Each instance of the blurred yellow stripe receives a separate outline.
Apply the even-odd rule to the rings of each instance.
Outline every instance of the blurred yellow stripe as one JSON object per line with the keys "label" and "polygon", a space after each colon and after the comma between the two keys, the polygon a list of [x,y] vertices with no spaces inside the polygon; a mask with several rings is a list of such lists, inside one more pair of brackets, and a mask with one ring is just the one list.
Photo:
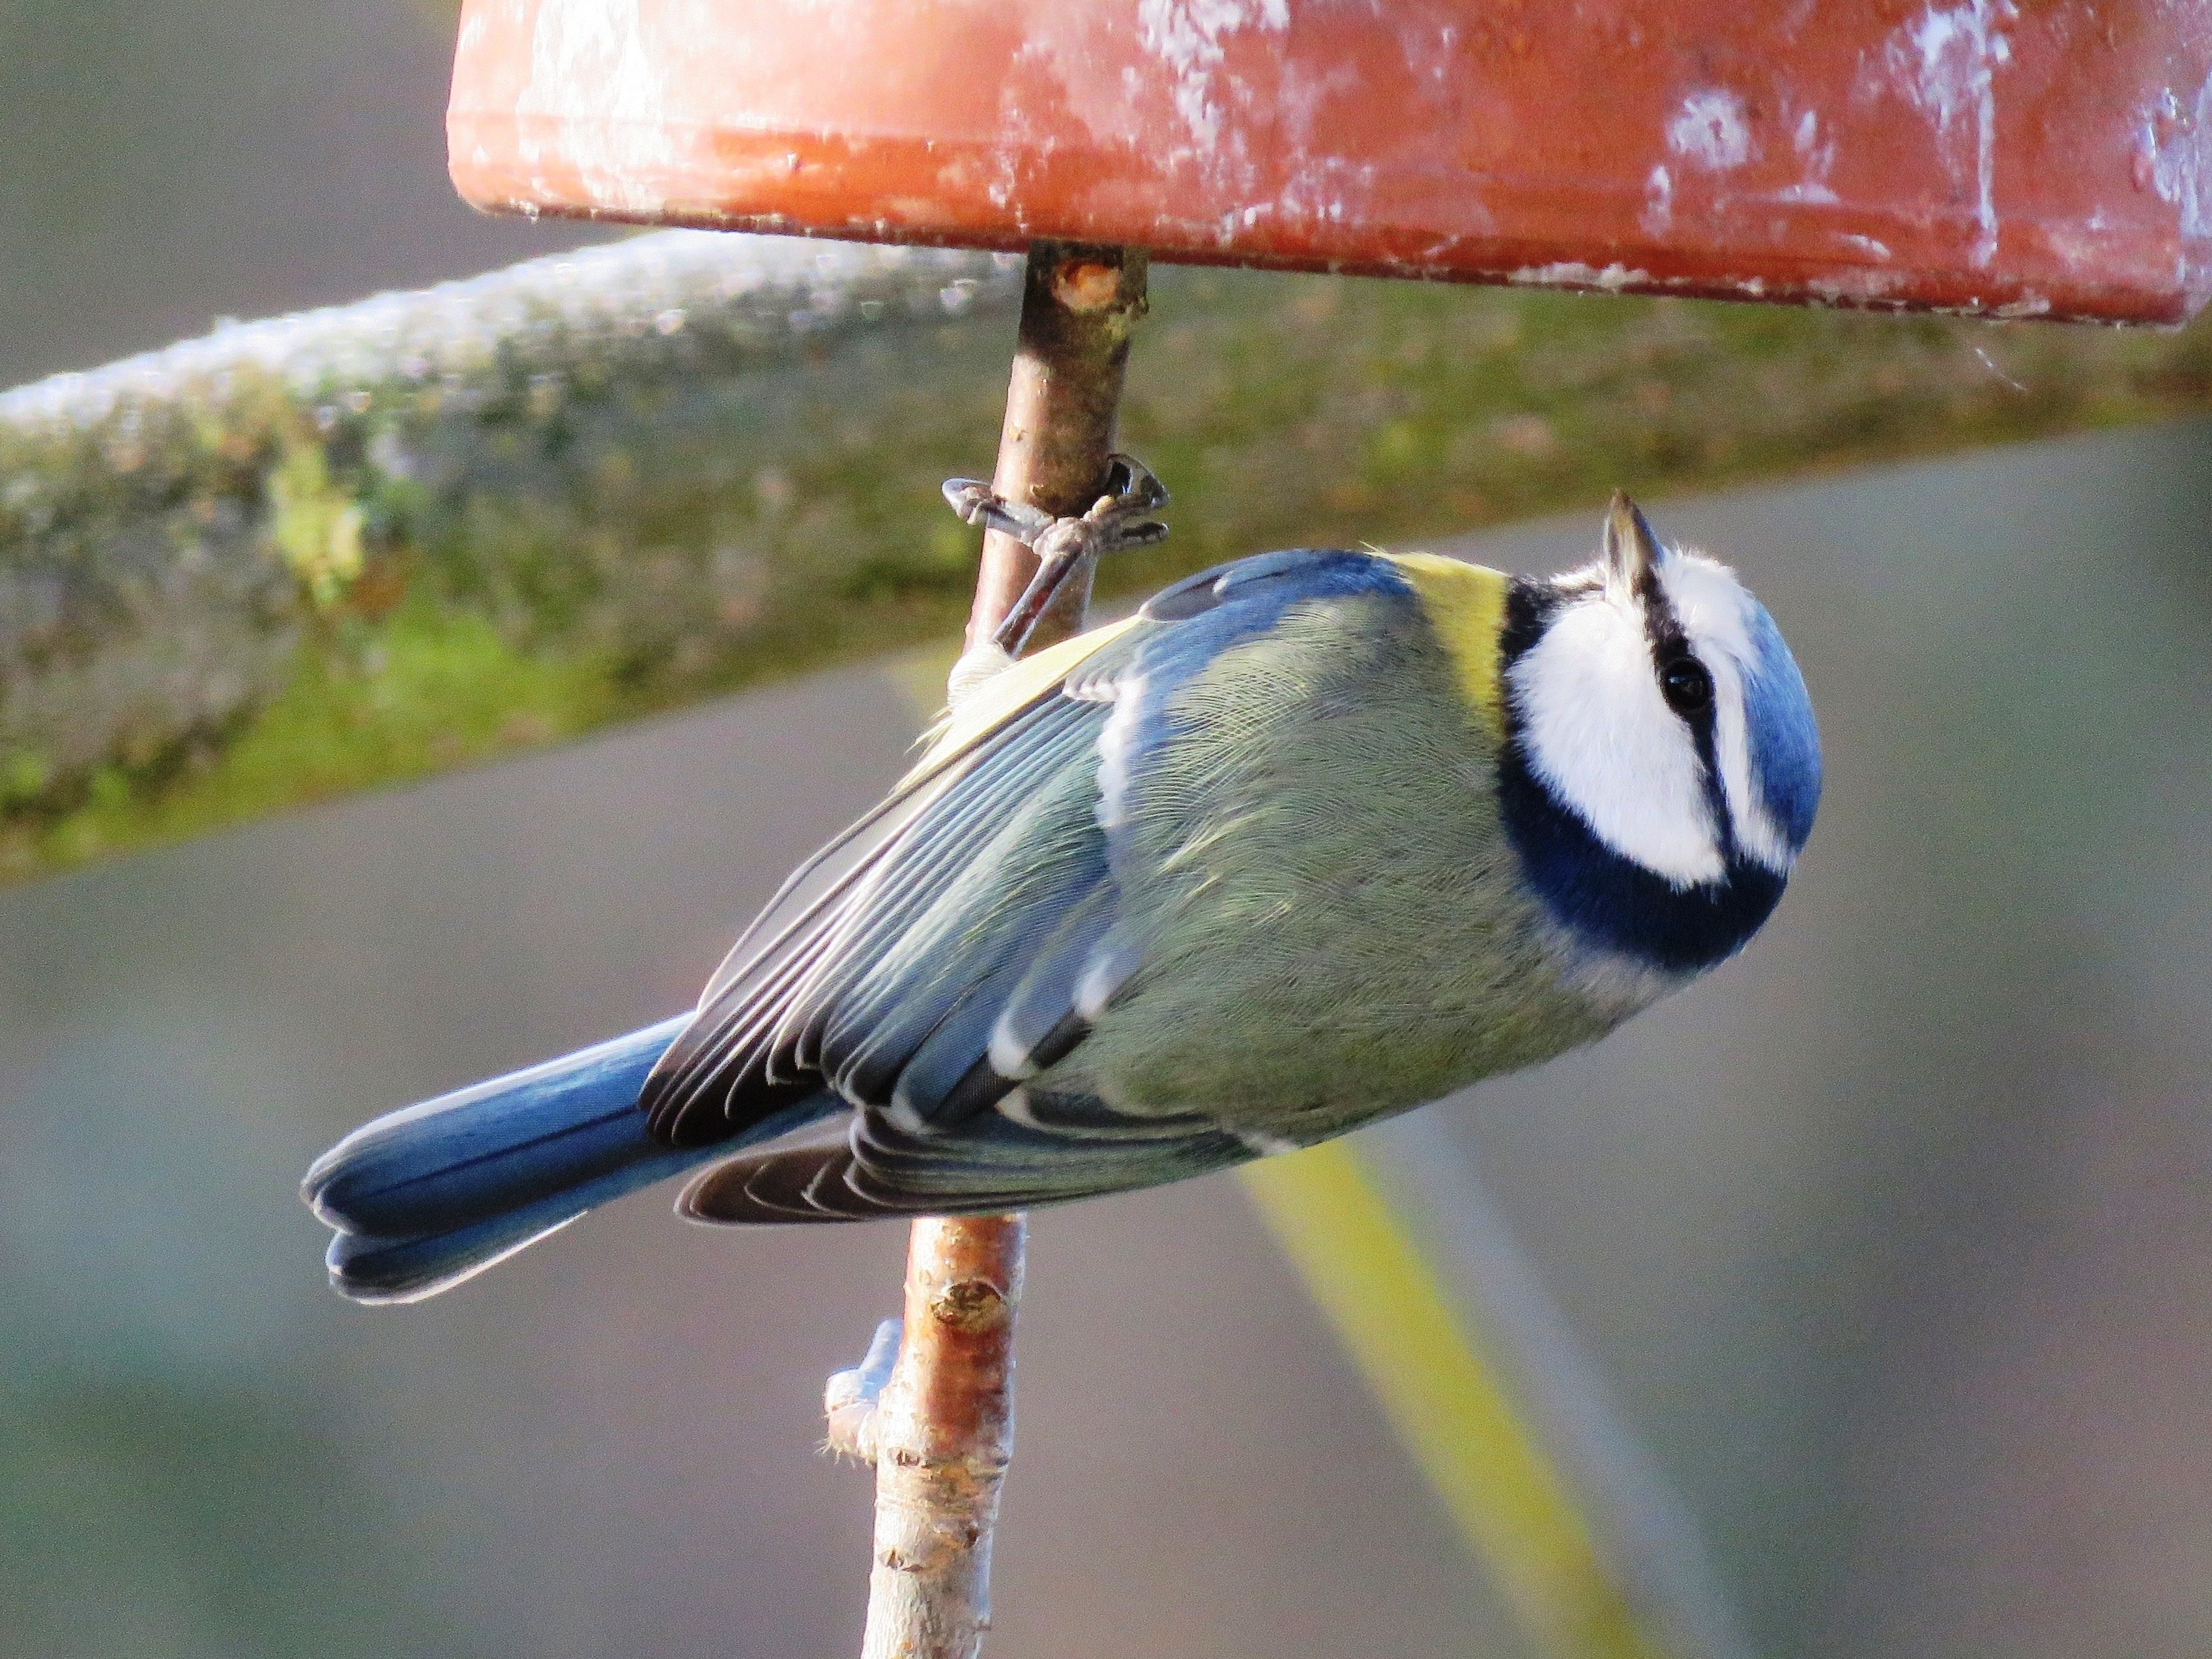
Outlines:
{"label": "blurred yellow stripe", "polygon": [[1506,1396],[1468,1325],[1349,1146],[1340,1140],[1249,1165],[1242,1171],[1249,1191],[1473,1551],[1488,1565],[1516,1617],[1540,1650],[1561,1659],[1661,1659],[1664,1650],[1642,1629],[1563,1478]]}

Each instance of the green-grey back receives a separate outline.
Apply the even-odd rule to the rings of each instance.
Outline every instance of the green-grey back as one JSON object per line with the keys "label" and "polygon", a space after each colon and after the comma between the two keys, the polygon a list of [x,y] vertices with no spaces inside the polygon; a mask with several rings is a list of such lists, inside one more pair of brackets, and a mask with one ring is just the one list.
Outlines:
{"label": "green-grey back", "polygon": [[1091,1093],[1126,1112],[1202,1112],[1261,1143],[1314,1141],[1377,1114],[1434,1099],[1480,1078],[1531,1064],[1602,1034],[1614,1021],[1563,981],[1504,831],[1496,794],[1498,738],[1462,694],[1454,666],[1413,597],[1369,594],[1295,607],[1268,633],[1224,652],[1177,695],[1174,733],[1131,787],[1127,851],[1115,860],[1125,925],[1146,939],[1145,963],[1079,1049],[1032,1087]]}

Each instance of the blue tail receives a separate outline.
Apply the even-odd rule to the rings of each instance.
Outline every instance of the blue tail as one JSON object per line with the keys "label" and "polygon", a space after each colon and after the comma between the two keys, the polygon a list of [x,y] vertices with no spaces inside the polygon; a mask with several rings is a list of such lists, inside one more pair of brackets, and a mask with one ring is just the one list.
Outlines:
{"label": "blue tail", "polygon": [[[672,1149],[652,1139],[637,1103],[645,1078],[688,1019],[686,1015],[549,1062],[385,1115],[356,1130],[318,1159],[304,1180],[303,1197],[336,1232],[326,1259],[333,1286],[353,1300],[373,1303],[409,1302],[448,1288],[604,1202],[727,1154],[760,1133],[702,1147]],[[783,1121],[812,1115],[780,1113]]]}

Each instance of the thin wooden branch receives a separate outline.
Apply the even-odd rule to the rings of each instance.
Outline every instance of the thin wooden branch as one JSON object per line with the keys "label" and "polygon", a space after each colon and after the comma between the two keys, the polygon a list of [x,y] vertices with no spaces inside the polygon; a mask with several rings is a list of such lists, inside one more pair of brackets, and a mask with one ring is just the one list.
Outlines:
{"label": "thin wooden branch", "polygon": [[[1104,487],[1133,324],[1146,310],[1147,268],[1142,251],[1039,241],[1030,250],[1017,347],[993,488],[1000,497],[1058,517],[1082,514]],[[1038,567],[1034,552],[1011,536],[994,530],[986,534],[968,636],[970,645],[991,637]],[[1092,580],[1086,568],[1065,583],[1028,638],[1030,648],[1043,647],[1081,630]]]}
{"label": "thin wooden branch", "polygon": [[1024,1267],[1025,1220],[1018,1214],[957,1219],[924,1218],[914,1224],[908,1250],[900,1357],[872,1425],[878,1477],[873,1552],[863,1659],[973,1659],[989,1622],[989,1569],[1001,1486],[1013,1449],[1013,1336]]}
{"label": "thin wooden branch", "polygon": [[[876,1461],[878,1491],[865,1659],[975,1659],[989,1622],[989,1567],[1001,1487],[1012,1451],[1013,1335],[1023,1279],[1025,1222],[1020,1214],[917,1220],[909,1239],[900,1353],[873,1414],[856,1410],[851,1388],[832,1388],[832,1443]],[[1030,250],[1019,336],[994,487],[1000,497],[1057,516],[1082,514],[1104,489],[1132,325],[1146,307],[1146,262],[1141,252],[1040,242]],[[1037,568],[1035,555],[1012,536],[988,532],[969,632],[969,643],[988,641]],[[1088,566],[1075,570],[1039,619],[1028,644],[1045,646],[1081,629],[1091,582]]]}

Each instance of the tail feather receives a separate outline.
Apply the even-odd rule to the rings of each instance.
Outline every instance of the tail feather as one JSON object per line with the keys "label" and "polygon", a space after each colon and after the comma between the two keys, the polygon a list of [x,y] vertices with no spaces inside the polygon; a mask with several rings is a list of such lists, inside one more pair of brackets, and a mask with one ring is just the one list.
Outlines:
{"label": "tail feather", "polygon": [[681,1154],[662,1149],[659,1158],[643,1159],[514,1209],[496,1212],[446,1231],[395,1237],[340,1231],[331,1241],[325,1259],[333,1287],[352,1300],[371,1304],[414,1302],[451,1288],[574,1221],[592,1208],[703,1162],[708,1155],[695,1148]]}
{"label": "tail feather", "polygon": [[315,1161],[303,1183],[303,1196],[325,1224],[344,1231],[401,1237],[450,1229],[492,1214],[523,1207],[575,1184],[579,1177],[668,1150],[650,1140],[636,1103],[646,1076],[686,1021],[682,1018],[384,1115],[353,1132]]}
{"label": "tail feather", "polygon": [[379,1303],[416,1300],[450,1287],[612,1198],[701,1165],[810,1117],[821,1109],[810,1102],[778,1114],[730,1142],[676,1150],[654,1140],[637,1103],[645,1079],[689,1016],[380,1117],[353,1133],[316,1161],[303,1182],[303,1197],[336,1232],[326,1259],[334,1287],[354,1300]]}

